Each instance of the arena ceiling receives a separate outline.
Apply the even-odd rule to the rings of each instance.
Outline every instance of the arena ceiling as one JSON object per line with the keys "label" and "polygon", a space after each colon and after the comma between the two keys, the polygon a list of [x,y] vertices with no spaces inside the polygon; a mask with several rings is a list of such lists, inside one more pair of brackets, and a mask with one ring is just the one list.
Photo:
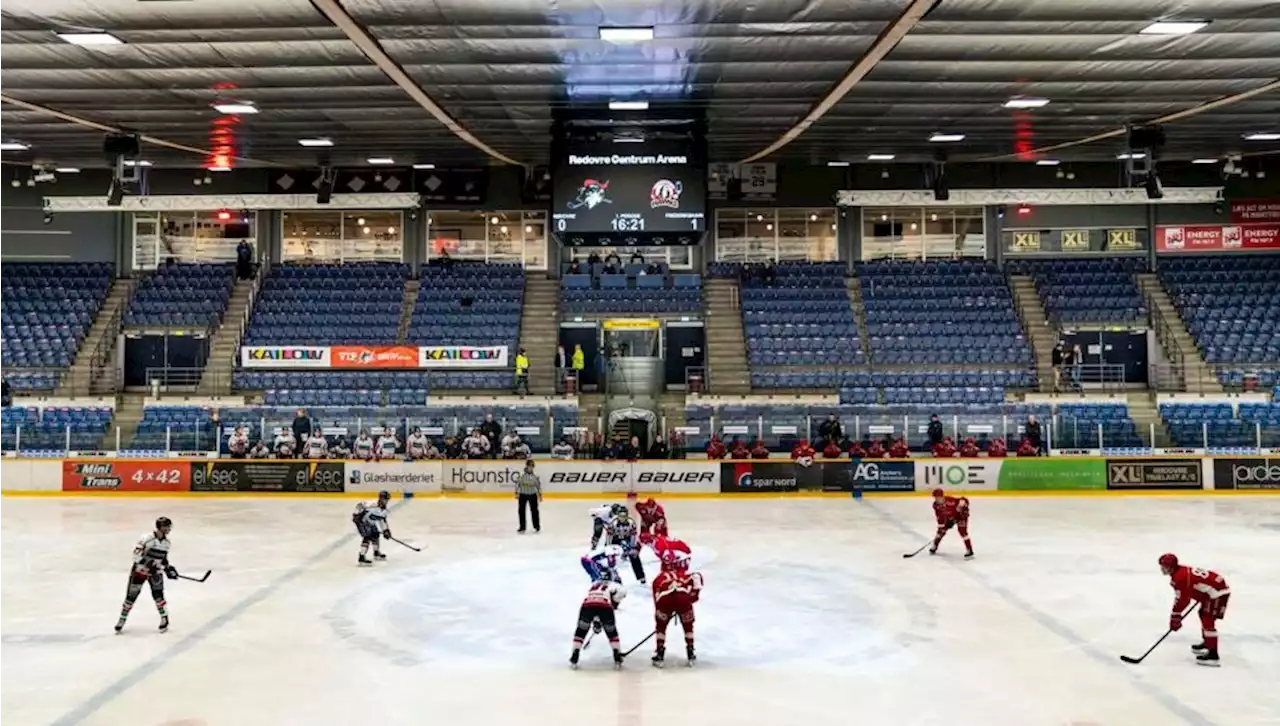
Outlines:
{"label": "arena ceiling", "polygon": [[[547,161],[552,118],[557,109],[600,110],[611,100],[648,100],[650,116],[705,114],[713,162],[756,157],[792,129],[803,132],[764,158],[777,161],[862,161],[871,153],[895,154],[898,161],[928,160],[941,147],[954,158],[1033,158],[1035,149],[1070,144],[1042,155],[1067,160],[1111,159],[1124,148],[1123,135],[1072,144],[1135,123],[1193,112],[1169,123],[1166,157],[1185,159],[1280,150],[1276,141],[1245,141],[1245,134],[1280,131],[1280,2],[1258,0],[303,0],[4,0],[0,41],[0,134],[31,149],[5,153],[5,161],[37,159],[78,166],[102,165],[102,131],[74,121],[131,129],[188,150],[147,145],[143,154],[158,165],[195,166],[217,160],[191,150],[239,156],[235,165],[315,163],[317,151],[299,146],[299,138],[330,137],[334,163],[360,166],[370,157],[449,165]],[[620,45],[599,39],[600,26],[653,26],[654,40]],[[1141,34],[1142,28],[1159,19],[1210,20],[1203,30],[1183,36]],[[87,47],[68,44],[54,32],[107,30],[123,44]],[[259,114],[224,116],[211,107],[227,101],[254,103]],[[1003,106],[1012,97],[1046,98],[1045,107],[1019,110]],[[940,144],[928,140],[936,132],[965,134],[963,142]],[[847,93],[826,108],[818,106],[844,81]],[[825,112],[796,129],[815,108]],[[1229,101],[1200,112],[1199,107],[1221,99]]]}

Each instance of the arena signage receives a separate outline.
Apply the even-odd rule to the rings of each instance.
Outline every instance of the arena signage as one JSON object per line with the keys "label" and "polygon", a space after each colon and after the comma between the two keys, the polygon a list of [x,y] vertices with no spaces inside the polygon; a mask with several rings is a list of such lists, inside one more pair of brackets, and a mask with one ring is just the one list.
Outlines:
{"label": "arena signage", "polygon": [[415,369],[500,369],[509,366],[509,346],[365,346],[353,345],[331,346],[286,346],[242,346],[241,351],[241,363],[244,368],[283,370],[292,369],[328,369],[351,370]]}
{"label": "arena signage", "polygon": [[[540,479],[545,493],[578,494],[624,494],[628,492],[707,493],[719,491],[719,465],[713,462],[689,461],[644,461],[544,460],[535,460],[535,473]],[[466,460],[441,462],[440,486],[444,492],[473,493],[512,493],[518,478],[524,469],[524,462],[519,460]]]}
{"label": "arena signage", "polygon": [[992,491],[997,490],[1002,460],[998,459],[954,459],[949,461],[943,460],[919,460],[915,462],[915,471],[916,485],[922,490],[932,490],[939,487],[945,490]]}
{"label": "arena signage", "polygon": [[443,471],[441,461],[392,461],[378,462],[360,462],[350,461],[345,464],[346,492],[375,492],[383,490],[414,493],[435,493],[441,491]]}
{"label": "arena signage", "polygon": [[62,465],[62,491],[74,492],[169,492],[188,491],[190,487],[190,466],[187,462],[162,460],[120,460],[95,458],[87,460],[63,460]]}
{"label": "arena signage", "polygon": [[1204,485],[1199,459],[1107,459],[1107,488],[1112,490],[1155,489],[1202,489]]}
{"label": "arena signage", "polygon": [[1166,226],[1156,228],[1156,248],[1158,252],[1171,253],[1193,253],[1232,250],[1249,250],[1280,249],[1280,222],[1274,223],[1219,225]]}
{"label": "arena signage", "polygon": [[1270,490],[1280,489],[1280,458],[1217,458],[1213,460],[1214,474],[1214,485],[1216,489],[1257,490],[1263,489]]}

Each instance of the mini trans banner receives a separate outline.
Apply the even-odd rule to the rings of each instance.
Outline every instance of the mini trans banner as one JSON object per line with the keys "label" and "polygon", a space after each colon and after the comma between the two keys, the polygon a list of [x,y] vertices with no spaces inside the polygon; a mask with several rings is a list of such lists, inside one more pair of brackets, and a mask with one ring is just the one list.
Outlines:
{"label": "mini trans banner", "polygon": [[1204,488],[1201,460],[1188,458],[1136,459],[1106,459],[1106,485],[1108,490],[1198,490]]}
{"label": "mini trans banner", "polygon": [[66,492],[189,492],[191,484],[190,466],[187,462],[171,460],[141,460],[96,458],[63,460],[61,488]]}

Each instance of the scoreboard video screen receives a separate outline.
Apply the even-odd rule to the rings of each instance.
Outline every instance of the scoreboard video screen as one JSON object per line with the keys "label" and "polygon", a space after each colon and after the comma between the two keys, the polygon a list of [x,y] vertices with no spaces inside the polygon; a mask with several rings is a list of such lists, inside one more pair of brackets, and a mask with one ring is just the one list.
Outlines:
{"label": "scoreboard video screen", "polygon": [[706,163],[694,154],[690,146],[678,142],[624,143],[605,141],[572,145],[560,152],[553,171],[552,219],[555,231],[564,234],[605,234],[658,233],[696,236],[706,230]]}

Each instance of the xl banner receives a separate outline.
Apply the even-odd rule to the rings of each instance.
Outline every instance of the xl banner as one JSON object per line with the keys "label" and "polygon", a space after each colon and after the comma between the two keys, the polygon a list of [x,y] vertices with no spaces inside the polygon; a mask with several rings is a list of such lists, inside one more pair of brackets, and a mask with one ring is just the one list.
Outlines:
{"label": "xl banner", "polygon": [[1195,459],[1108,459],[1106,463],[1107,488],[1113,490],[1127,490],[1160,489],[1165,490],[1202,489],[1204,485],[1200,460]]}
{"label": "xl banner", "polygon": [[241,346],[241,363],[243,368],[276,369],[332,369],[355,370],[412,369],[499,369],[509,366],[508,346],[366,346],[352,345],[330,346],[306,346],[282,345],[278,346]]}
{"label": "xl banner", "polygon": [[[544,493],[583,493],[624,494],[628,492],[709,493],[718,491],[718,465],[710,462],[635,461],[537,460],[534,473],[540,478]],[[493,493],[513,493],[516,480],[524,469],[524,462],[516,460],[443,461],[440,485],[444,492]]]}
{"label": "xl banner", "polygon": [[918,488],[924,491],[931,491],[935,489],[975,491],[994,491],[998,489],[1002,460],[951,459],[953,460],[916,460],[915,465],[915,481]]}
{"label": "xl banner", "polygon": [[1255,490],[1273,490],[1280,489],[1280,458],[1215,458],[1213,462],[1214,472],[1214,485],[1216,489]]}
{"label": "xl banner", "polygon": [[345,465],[345,492],[377,492],[383,490],[400,492],[432,494],[442,492],[443,466],[440,461],[383,461],[379,462],[347,461]]}
{"label": "xl banner", "polygon": [[344,463],[338,462],[251,460],[230,461],[191,462],[190,481],[193,492],[344,492]]}

